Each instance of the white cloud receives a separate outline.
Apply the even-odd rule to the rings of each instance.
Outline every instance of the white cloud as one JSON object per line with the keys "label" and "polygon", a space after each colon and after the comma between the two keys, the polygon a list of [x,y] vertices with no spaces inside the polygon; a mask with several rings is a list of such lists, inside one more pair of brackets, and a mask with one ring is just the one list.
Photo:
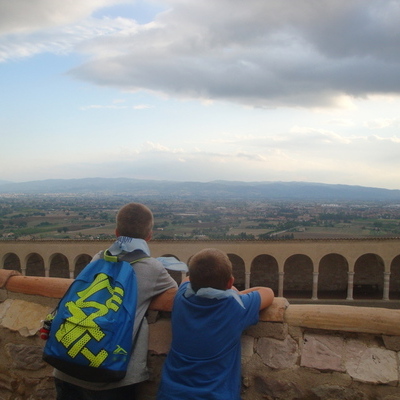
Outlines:
{"label": "white cloud", "polygon": [[139,104],[141,105],[137,105],[133,106],[133,109],[138,110],[144,110],[148,109],[153,108],[153,106],[145,104]]}
{"label": "white cloud", "polygon": [[344,137],[337,133],[331,131],[321,130],[316,129],[308,127],[302,127],[294,126],[291,131],[295,136],[289,139],[295,141],[297,145],[303,142],[307,143],[308,145],[313,144],[317,144],[319,143],[324,145],[343,144],[347,144],[350,142],[349,138]]}
{"label": "white cloud", "polygon": [[84,106],[80,108],[83,112],[84,111],[92,109],[127,109],[128,107],[129,106],[124,106],[112,104],[113,105],[94,105]]}
{"label": "white cloud", "polygon": [[394,126],[399,128],[400,124],[400,119],[398,118],[385,118],[387,119],[382,118],[380,119],[371,120],[366,122],[365,122],[364,126],[369,129],[382,129]]}
{"label": "white cloud", "polygon": [[121,0],[86,0],[82,2],[78,2],[74,0],[14,0],[10,1],[4,0],[0,2],[0,35],[5,35],[19,33],[27,34],[37,31],[42,31],[49,28],[68,25],[74,23],[88,17],[95,11],[100,8],[115,5],[125,1]]}
{"label": "white cloud", "polygon": [[[291,133],[281,142],[270,140],[270,146],[248,147],[248,142],[242,143],[238,142],[236,147],[217,152],[214,148],[201,149],[167,146],[161,143],[151,141],[139,143],[135,146],[121,145],[120,149],[112,148],[103,149],[104,154],[100,151],[75,153],[68,157],[57,153],[50,155],[27,170],[23,165],[15,167],[13,171],[14,176],[7,179],[24,180],[42,179],[44,173],[47,178],[74,178],[81,177],[84,170],[86,176],[119,177],[129,177],[138,179],[208,181],[219,179],[253,181],[298,180],[331,183],[341,183],[390,188],[398,188],[398,179],[400,143],[400,138],[384,138],[377,136],[348,138],[338,141],[334,147],[321,141],[317,143],[303,140],[293,146],[290,138],[295,139],[295,134]],[[52,165],[50,171],[47,165]]]}
{"label": "white cloud", "polygon": [[142,153],[151,153],[155,152],[160,153],[168,153],[174,155],[178,153],[182,153],[183,151],[182,149],[178,148],[171,148],[161,144],[162,143],[156,143],[149,141],[145,141],[140,148]]}
{"label": "white cloud", "polygon": [[[103,5],[117,3],[116,1],[105,1],[82,2],[85,6],[79,7],[77,2],[72,2],[76,5],[66,12],[61,4],[67,4],[71,2],[50,1],[54,6],[48,11],[44,9],[31,16],[31,24],[23,20],[28,13],[21,13],[20,18],[1,14],[1,6],[6,2],[0,3],[0,27],[2,17],[8,17],[13,23],[14,28],[7,29],[7,25],[3,26],[3,32],[0,28],[0,63],[12,59],[23,58],[45,53],[66,54],[85,50],[87,41],[90,41],[90,47],[94,50],[99,37],[103,47],[114,36],[118,36],[122,30],[133,31],[137,29],[138,25],[135,21],[124,18],[92,18],[89,14]],[[113,51],[113,47],[110,43],[107,51],[108,56],[119,54],[120,50]],[[60,20],[56,19],[58,14],[64,16]],[[47,6],[47,1],[43,1],[42,7]],[[14,10],[12,14],[16,14],[18,10]],[[53,16],[52,10],[57,16]]]}

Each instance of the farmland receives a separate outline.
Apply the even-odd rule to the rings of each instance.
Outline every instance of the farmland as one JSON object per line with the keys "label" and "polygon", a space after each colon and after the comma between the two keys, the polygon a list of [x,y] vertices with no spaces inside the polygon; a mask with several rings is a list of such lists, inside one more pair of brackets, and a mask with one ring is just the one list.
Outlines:
{"label": "farmland", "polygon": [[[174,200],[146,199],[145,203],[151,208],[155,216],[154,239],[185,239],[270,240],[275,239],[373,237],[400,236],[400,207],[396,204],[322,204],[311,202],[278,202],[246,201]],[[112,196],[42,196],[17,195],[0,197],[0,236],[1,240],[14,239],[109,239],[114,238],[115,218],[118,209],[127,202],[141,200]]]}

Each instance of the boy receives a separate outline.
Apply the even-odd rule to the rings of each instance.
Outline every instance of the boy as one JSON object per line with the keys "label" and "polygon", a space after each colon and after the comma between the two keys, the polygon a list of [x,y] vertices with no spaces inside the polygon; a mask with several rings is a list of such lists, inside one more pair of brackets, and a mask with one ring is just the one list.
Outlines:
{"label": "boy", "polygon": [[233,286],[232,265],[227,255],[216,249],[204,249],[193,256],[189,262],[189,279],[182,283],[175,297],[171,320],[172,326],[172,344],[163,368],[163,372],[157,400],[239,400],[241,383],[241,333],[249,326],[258,322],[260,310],[269,306],[275,297],[271,289],[264,287],[257,287],[238,292]]}
{"label": "boy", "polygon": [[[174,295],[177,289],[177,285],[160,262],[153,258],[146,258],[133,264],[137,279],[138,291],[137,305],[133,335],[134,347],[125,378],[117,382],[109,383],[93,383],[74,378],[55,369],[55,379],[57,394],[57,400],[134,400],[137,383],[148,379],[147,362],[148,338],[148,326],[145,316],[148,307],[153,297],[163,293],[168,298]],[[137,203],[129,203],[119,210],[116,220],[116,233],[117,239],[107,251],[112,255],[118,255],[140,249],[150,256],[150,252],[147,243],[151,239],[153,226],[153,216],[151,211],[144,205]],[[100,258],[101,251],[93,259]]]}

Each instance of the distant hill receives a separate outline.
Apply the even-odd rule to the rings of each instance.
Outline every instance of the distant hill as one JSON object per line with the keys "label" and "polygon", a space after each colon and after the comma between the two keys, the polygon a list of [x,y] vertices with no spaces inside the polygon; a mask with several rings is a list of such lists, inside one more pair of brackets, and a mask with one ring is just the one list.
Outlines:
{"label": "distant hill", "polygon": [[122,196],[127,195],[142,198],[152,197],[157,198],[205,199],[268,200],[286,200],[303,201],[310,200],[331,202],[340,201],[365,201],[400,202],[400,190],[393,190],[378,188],[346,185],[298,182],[246,182],[234,181],[188,182],[144,180],[121,178],[87,178],[83,179],[56,179],[24,182],[20,183],[0,182],[0,194],[21,194],[32,195],[55,194],[96,195]]}

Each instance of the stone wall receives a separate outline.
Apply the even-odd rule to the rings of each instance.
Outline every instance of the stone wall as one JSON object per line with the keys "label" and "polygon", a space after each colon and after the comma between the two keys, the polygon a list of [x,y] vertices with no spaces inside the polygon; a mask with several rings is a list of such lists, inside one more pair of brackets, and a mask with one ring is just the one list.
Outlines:
{"label": "stone wall", "polygon": [[[290,298],[325,299],[361,299],[400,300],[400,238],[362,238],[357,239],[313,239],[249,241],[211,240],[155,240],[149,242],[152,256],[156,257],[171,255],[186,263],[192,255],[207,247],[215,247],[227,253],[232,263],[236,286],[242,289],[252,286],[270,286],[277,296]],[[91,256],[111,245],[112,241],[92,240],[3,240],[0,244],[0,268],[17,270],[28,276],[58,277],[71,278],[75,277],[91,258]]]}
{"label": "stone wall", "polygon": [[[379,309],[362,307],[317,305],[291,305],[283,298],[277,298],[272,306],[260,313],[260,322],[246,331],[242,338],[242,352],[243,400],[250,400],[314,400],[331,400],[335,399],[356,400],[400,400],[399,374],[400,356],[400,310]],[[0,400],[54,400],[55,396],[52,379],[52,369],[41,360],[43,342],[37,335],[41,320],[56,304],[57,300],[69,284],[69,280],[53,278],[25,277],[14,275],[16,272],[0,270],[0,342]],[[162,364],[168,351],[171,336],[169,314],[171,301],[161,304],[155,300],[149,313],[150,331],[149,362],[152,378],[141,386],[141,398],[145,400],[155,399]]]}

